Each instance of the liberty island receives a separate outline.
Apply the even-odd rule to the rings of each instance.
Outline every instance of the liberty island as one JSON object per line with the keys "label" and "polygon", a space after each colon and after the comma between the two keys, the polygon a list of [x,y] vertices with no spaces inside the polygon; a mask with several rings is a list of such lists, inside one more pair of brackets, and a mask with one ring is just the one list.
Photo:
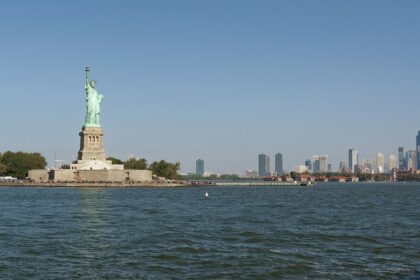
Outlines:
{"label": "liberty island", "polygon": [[80,148],[78,152],[77,160],[70,164],[70,169],[34,170],[29,170],[28,177],[34,182],[71,183],[120,183],[135,184],[152,182],[152,172],[149,170],[138,170],[124,169],[124,164],[113,164],[111,160],[107,160],[104,147],[104,132],[100,124],[101,104],[104,99],[104,95],[100,94],[97,89],[95,80],[90,80],[90,69],[87,65],[86,70],[85,92],[86,94],[86,108],[85,119],[80,134]]}

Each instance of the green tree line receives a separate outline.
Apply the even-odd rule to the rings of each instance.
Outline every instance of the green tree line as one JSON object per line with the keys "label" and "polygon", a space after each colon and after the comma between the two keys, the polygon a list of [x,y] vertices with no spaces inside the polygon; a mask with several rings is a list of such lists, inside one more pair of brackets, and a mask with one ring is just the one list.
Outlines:
{"label": "green tree line", "polygon": [[29,153],[18,151],[20,152],[14,152],[8,151],[0,155],[0,176],[10,176],[22,179],[27,177],[29,170],[34,169],[44,169],[47,164],[46,159],[39,153]]}
{"label": "green tree line", "polygon": [[152,171],[153,174],[160,177],[164,177],[168,179],[179,179],[180,177],[178,173],[180,169],[180,162],[172,163],[168,162],[164,160],[156,161],[150,164],[148,164],[147,160],[143,158],[139,159],[131,158],[125,161],[112,157],[108,157],[107,160],[111,160],[113,164],[123,164],[125,169],[148,170]]}

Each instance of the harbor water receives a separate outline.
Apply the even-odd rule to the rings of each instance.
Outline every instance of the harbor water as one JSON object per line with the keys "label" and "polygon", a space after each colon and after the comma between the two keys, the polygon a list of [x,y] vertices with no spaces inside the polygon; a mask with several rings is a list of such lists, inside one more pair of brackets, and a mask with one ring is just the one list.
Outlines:
{"label": "harbor water", "polygon": [[0,279],[420,279],[420,184],[342,184],[328,183],[310,187],[252,187],[248,186],[177,188],[54,188],[0,187]]}

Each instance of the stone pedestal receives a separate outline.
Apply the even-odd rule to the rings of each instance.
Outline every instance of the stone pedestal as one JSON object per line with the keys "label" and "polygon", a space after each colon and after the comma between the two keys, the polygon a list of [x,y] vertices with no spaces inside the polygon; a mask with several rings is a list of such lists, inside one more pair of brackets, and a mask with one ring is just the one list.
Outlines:
{"label": "stone pedestal", "polygon": [[124,165],[115,165],[110,161],[106,159],[104,147],[103,137],[104,135],[102,127],[83,127],[81,132],[79,133],[80,137],[80,149],[78,153],[78,160],[70,165],[70,169],[75,170],[124,170]]}
{"label": "stone pedestal", "polygon": [[106,159],[104,148],[103,137],[104,133],[102,128],[98,127],[83,127],[81,132],[79,133],[80,137],[80,149],[78,153],[78,160],[88,161],[91,160],[96,160],[105,161]]}

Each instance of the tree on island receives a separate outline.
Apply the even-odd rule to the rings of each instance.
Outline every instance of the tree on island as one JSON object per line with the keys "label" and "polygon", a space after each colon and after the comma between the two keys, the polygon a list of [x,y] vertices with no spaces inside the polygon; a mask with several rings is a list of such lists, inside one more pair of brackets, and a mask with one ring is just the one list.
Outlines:
{"label": "tree on island", "polygon": [[0,162],[0,176],[2,176],[6,175],[8,171],[8,167],[4,164]]}
{"label": "tree on island", "polygon": [[107,157],[106,159],[111,161],[113,165],[114,164],[123,164],[125,163],[121,160],[113,157]]}
{"label": "tree on island", "polygon": [[143,170],[147,169],[147,160],[145,159],[139,159],[131,158],[129,159],[122,164],[124,164],[124,168],[127,169]]}
{"label": "tree on island", "polygon": [[293,180],[297,181],[299,178],[299,173],[298,173],[294,171],[292,171],[291,173],[290,171],[290,176],[291,176]]}
{"label": "tree on island", "polygon": [[181,163],[177,162],[175,164],[164,161],[166,160],[162,160],[160,161],[156,161],[151,164],[149,168],[155,176],[164,177],[168,179],[178,179],[179,177],[178,172],[180,168],[180,164]]}
{"label": "tree on island", "polygon": [[7,170],[4,175],[7,175],[19,178],[24,178],[28,175],[28,170],[35,169],[45,169],[47,163],[45,158],[39,153],[35,153],[15,152],[8,151],[1,155],[0,159],[0,163],[7,166]]}
{"label": "tree on island", "polygon": [[164,177],[168,179],[179,179],[178,171],[180,170],[180,162],[173,163],[167,162],[165,160],[157,161],[153,162],[149,167],[146,159],[142,158],[138,159],[134,158],[130,158],[125,161],[123,161],[117,158],[112,157],[108,157],[107,160],[111,160],[113,164],[124,164],[124,169],[143,170],[150,170],[155,175],[160,177]]}

